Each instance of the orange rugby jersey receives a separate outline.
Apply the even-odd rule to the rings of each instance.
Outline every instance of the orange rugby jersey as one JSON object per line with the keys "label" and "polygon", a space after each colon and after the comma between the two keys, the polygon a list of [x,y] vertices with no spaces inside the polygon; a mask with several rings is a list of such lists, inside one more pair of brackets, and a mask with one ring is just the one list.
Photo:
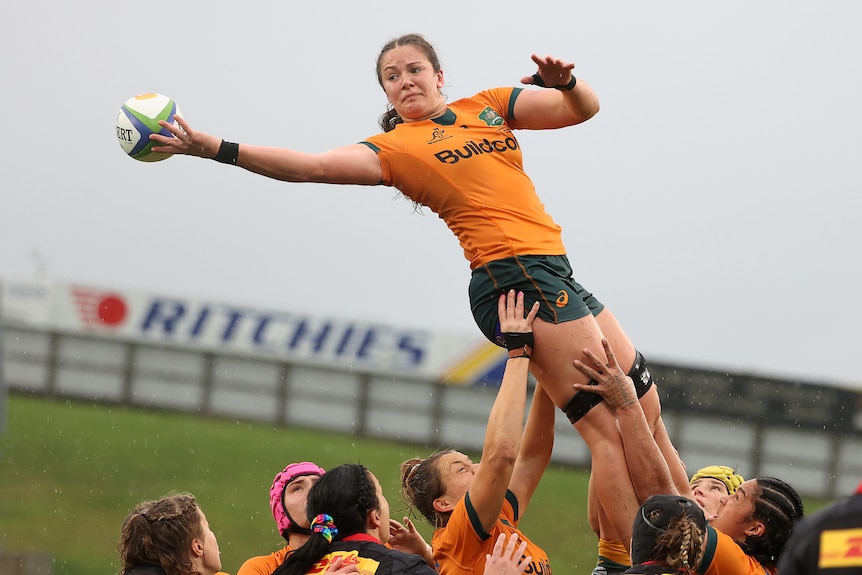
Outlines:
{"label": "orange rugby jersey", "polygon": [[496,260],[515,255],[561,255],[565,253],[560,228],[547,213],[530,179],[523,170],[521,149],[508,123],[514,121],[513,108],[521,88],[495,88],[450,104],[446,113],[436,119],[399,124],[393,131],[373,136],[362,142],[377,153],[383,170],[383,184],[393,186],[410,199],[428,207],[444,220],[459,240],[472,269]]}
{"label": "orange rugby jersey", "polygon": [[532,557],[531,565],[526,568],[526,575],[552,575],[548,557],[545,551],[522,534],[517,527],[518,523],[517,501],[511,491],[508,491],[499,518],[490,533],[485,533],[469,501],[469,493],[458,501],[445,527],[436,529],[432,537],[432,548],[440,575],[470,575],[481,574],[484,570],[486,555],[491,553],[498,536],[503,533],[507,536],[516,531],[520,539],[529,543],[523,555]]}
{"label": "orange rugby jersey", "polygon": [[774,570],[767,569],[756,559],[746,554],[738,544],[729,536],[711,527],[707,527],[707,540],[705,552],[700,564],[695,572],[702,575],[774,575]]}
{"label": "orange rugby jersey", "polygon": [[245,561],[237,572],[237,575],[270,575],[284,562],[286,558],[292,551],[291,546],[287,545],[286,546],[270,555],[253,557]]}

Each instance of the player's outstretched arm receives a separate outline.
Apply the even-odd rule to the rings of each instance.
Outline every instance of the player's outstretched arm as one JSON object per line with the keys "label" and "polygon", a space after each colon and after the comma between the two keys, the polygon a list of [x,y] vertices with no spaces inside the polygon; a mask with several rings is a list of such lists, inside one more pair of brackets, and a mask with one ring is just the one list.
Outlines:
{"label": "player's outstretched arm", "polygon": [[382,179],[382,168],[374,151],[360,143],[333,149],[322,153],[314,154],[276,147],[230,144],[210,134],[194,130],[181,116],[175,116],[176,125],[164,121],[160,122],[161,127],[171,132],[172,136],[154,134],[149,137],[159,145],[152,148],[154,152],[210,158],[236,165],[257,174],[284,181],[371,185],[380,184]]}

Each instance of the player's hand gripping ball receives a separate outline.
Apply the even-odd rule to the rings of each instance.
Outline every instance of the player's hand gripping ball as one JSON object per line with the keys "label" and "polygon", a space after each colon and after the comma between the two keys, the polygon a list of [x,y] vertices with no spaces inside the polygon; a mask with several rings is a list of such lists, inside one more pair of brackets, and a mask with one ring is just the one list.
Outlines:
{"label": "player's hand gripping ball", "polygon": [[157,123],[162,120],[175,124],[174,115],[178,114],[182,115],[176,103],[170,98],[161,94],[149,93],[135,96],[127,100],[123,105],[117,117],[116,130],[118,142],[128,156],[140,161],[151,162],[163,160],[171,156],[171,154],[154,153],[150,150],[156,143],[149,139],[150,133],[158,133],[169,137],[173,135]]}

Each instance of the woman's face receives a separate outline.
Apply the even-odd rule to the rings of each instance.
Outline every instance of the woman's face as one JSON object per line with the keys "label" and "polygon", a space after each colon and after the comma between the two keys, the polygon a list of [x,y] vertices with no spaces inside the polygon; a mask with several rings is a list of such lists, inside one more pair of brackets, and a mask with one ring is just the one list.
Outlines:
{"label": "woman's face", "polygon": [[750,536],[761,535],[765,527],[763,523],[753,518],[757,489],[756,479],[744,482],[733,495],[722,497],[716,517],[712,520],[711,525],[716,529],[728,535],[735,540],[743,542]]}
{"label": "woman's face", "polygon": [[390,535],[390,510],[388,502],[383,493],[382,488],[377,478],[369,472],[372,480],[375,486],[376,492],[380,506],[378,510],[379,516],[379,523],[378,532],[373,534],[384,544],[388,541]]}
{"label": "woman's face", "polygon": [[712,519],[717,515],[721,502],[722,498],[728,496],[727,486],[721,481],[717,479],[709,477],[702,477],[691,483],[692,498],[703,510],[708,520]]}
{"label": "woman's face", "polygon": [[[438,499],[452,507],[466,494],[474,478],[478,465],[474,463],[465,455],[459,452],[451,452],[440,457],[437,462],[445,492]],[[437,509],[443,511],[452,509]]]}
{"label": "woman's face", "polygon": [[309,528],[309,523],[306,512],[307,498],[308,493],[311,488],[321,477],[317,475],[303,475],[295,478],[288,483],[285,489],[283,501],[284,507],[288,514],[298,527]]}
{"label": "woman's face", "polygon": [[436,117],[445,111],[446,105],[440,90],[443,85],[443,71],[435,72],[431,63],[421,50],[410,44],[393,48],[383,55],[380,62],[380,72],[384,90],[391,104],[405,122],[422,120]]}
{"label": "woman's face", "polygon": [[199,510],[201,521],[201,527],[203,535],[202,546],[203,544],[203,554],[201,559],[203,575],[211,575],[221,570],[221,563],[219,546],[215,535],[210,528],[206,517],[203,511]]}

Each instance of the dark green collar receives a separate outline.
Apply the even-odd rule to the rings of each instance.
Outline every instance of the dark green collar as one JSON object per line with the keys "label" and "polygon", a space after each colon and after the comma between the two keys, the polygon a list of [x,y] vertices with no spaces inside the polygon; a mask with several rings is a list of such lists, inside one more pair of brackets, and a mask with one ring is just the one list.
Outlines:
{"label": "dark green collar", "polygon": [[449,126],[454,125],[457,119],[456,115],[451,109],[447,108],[446,112],[442,115],[436,118],[433,118],[432,121],[440,125]]}

